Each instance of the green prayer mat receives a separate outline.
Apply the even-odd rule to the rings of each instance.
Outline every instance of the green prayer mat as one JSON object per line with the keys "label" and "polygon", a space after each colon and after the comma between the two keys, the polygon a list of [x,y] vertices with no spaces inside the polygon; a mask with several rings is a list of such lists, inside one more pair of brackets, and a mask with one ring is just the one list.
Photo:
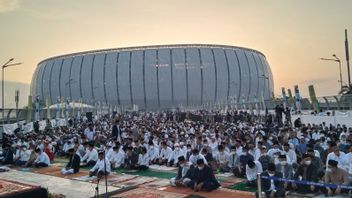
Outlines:
{"label": "green prayer mat", "polygon": [[234,190],[244,191],[251,192],[256,192],[257,190],[256,188],[250,187],[245,184],[247,183],[240,183],[236,184],[232,186],[226,187],[226,188]]}

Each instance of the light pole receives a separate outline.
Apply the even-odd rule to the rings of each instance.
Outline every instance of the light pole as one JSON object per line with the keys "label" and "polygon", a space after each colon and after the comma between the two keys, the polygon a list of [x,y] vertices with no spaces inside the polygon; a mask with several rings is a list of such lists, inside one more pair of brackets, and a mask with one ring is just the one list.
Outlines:
{"label": "light pole", "polygon": [[16,63],[8,64],[14,60],[14,58],[10,58],[12,59],[9,59],[6,63],[2,65],[2,113],[3,125],[5,124],[4,107],[4,72],[5,68],[18,65],[23,64],[21,63]]}
{"label": "light pole", "polygon": [[327,61],[331,61],[338,62],[339,66],[339,71],[340,81],[339,79],[340,84],[340,88],[341,90],[343,86],[342,83],[342,78],[341,65],[341,61],[335,54],[331,55],[336,59],[324,58],[319,58],[322,60]]}

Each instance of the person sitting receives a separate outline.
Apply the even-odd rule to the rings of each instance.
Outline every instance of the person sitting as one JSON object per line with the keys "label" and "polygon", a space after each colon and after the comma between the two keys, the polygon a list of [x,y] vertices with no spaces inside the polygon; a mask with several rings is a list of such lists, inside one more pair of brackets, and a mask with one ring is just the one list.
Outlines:
{"label": "person sitting", "polygon": [[2,156],[1,155],[2,159],[0,157],[1,161],[1,164],[4,165],[13,164],[14,162],[13,155],[14,157],[14,152],[12,148],[11,149],[11,144],[7,143],[3,145],[4,150]]}
{"label": "person sitting", "polygon": [[222,172],[228,172],[229,170],[228,163],[229,165],[229,161],[230,155],[229,157],[228,151],[227,153],[224,149],[224,147],[221,143],[218,147],[218,152],[216,156],[216,161],[218,169]]}
{"label": "person sitting", "polygon": [[88,146],[88,148],[84,156],[82,157],[81,162],[83,164],[82,167],[86,167],[93,166],[95,165],[98,159],[98,153],[96,149],[94,148],[94,144],[92,143],[91,142]]}
{"label": "person sitting", "polygon": [[159,159],[159,165],[167,165],[168,163],[168,161],[171,157],[173,152],[171,148],[169,146],[168,147],[166,142],[161,142],[161,147]]}
{"label": "person sitting", "polygon": [[21,166],[24,167],[29,167],[33,165],[37,157],[37,155],[35,151],[35,147],[34,144],[30,144],[29,149],[30,147],[29,152],[30,150],[30,156],[26,163],[23,165]]}
{"label": "person sitting", "polygon": [[180,149],[180,146],[177,142],[174,146],[174,149],[169,159],[168,160],[167,166],[168,164],[168,166],[172,166],[177,167],[178,163],[178,157],[183,156],[184,156],[184,152]]}
{"label": "person sitting", "polygon": [[44,146],[43,150],[48,156],[51,162],[54,160],[54,154],[50,147],[50,145],[48,141],[44,141]]}
{"label": "person sitting", "polygon": [[133,153],[133,148],[130,146],[129,145],[126,149],[126,153],[124,167],[128,169],[135,169],[139,159],[139,157],[134,151]]}
{"label": "person sitting", "polygon": [[177,175],[176,177],[170,179],[170,184],[173,186],[188,186],[191,181],[192,175],[193,175],[194,167],[191,163],[186,160],[184,156],[180,156],[178,159],[179,165]]}
{"label": "person sitting", "polygon": [[[280,197],[284,197],[285,195],[285,193],[284,182],[267,178],[262,178],[261,186],[262,192],[267,198]],[[270,163],[269,165],[268,163],[268,167],[267,171],[262,173],[262,176],[269,177],[281,178],[283,177],[282,173],[276,171],[276,168],[274,163]],[[259,197],[258,192],[256,193],[256,197]]]}
{"label": "person sitting", "polygon": [[245,172],[246,166],[248,162],[248,161],[253,160],[254,162],[254,157],[250,154],[249,153],[249,148],[247,147],[243,147],[243,152],[239,159],[240,159],[240,167],[236,168],[234,171],[235,176],[240,177],[244,178],[243,177],[245,176]]}
{"label": "person sitting", "polygon": [[[338,161],[333,160],[329,160],[327,170],[325,176],[325,183],[327,184],[344,185],[348,185],[348,172],[343,169],[338,167]],[[333,196],[339,195],[342,193],[347,193],[347,190],[345,189],[337,188],[325,187],[327,188],[322,188],[322,192],[323,191],[325,195],[330,196],[335,195]]]}
{"label": "person sitting", "polygon": [[121,148],[120,150],[120,145],[116,145],[118,146],[113,147],[113,153],[111,154],[109,159],[110,163],[111,164],[113,169],[115,168],[119,168],[124,164],[125,158],[125,153]]}
{"label": "person sitting", "polygon": [[34,166],[38,168],[42,167],[46,167],[50,166],[50,160],[48,156],[45,152],[44,152],[40,150],[42,149],[38,148],[34,151],[37,153],[37,157],[35,161],[34,162]]}
{"label": "person sitting", "polygon": [[267,147],[266,146],[262,146],[261,149],[261,155],[258,160],[262,165],[263,171],[266,171],[268,167],[269,162],[270,163],[273,163],[274,161],[272,157],[268,155],[267,151]]}
{"label": "person sitting", "polygon": [[141,152],[140,150],[141,154],[140,152],[139,157],[136,167],[136,169],[141,170],[147,170],[149,167],[149,157],[147,153],[147,151],[145,147],[141,147]]}
{"label": "person sitting", "polygon": [[212,169],[212,170],[216,170],[216,163],[213,157],[212,153],[209,152],[207,147],[204,147],[202,150],[201,154],[202,154],[208,163],[209,165]]}
{"label": "person sitting", "polygon": [[94,167],[90,169],[89,174],[90,177],[95,176],[97,176],[97,178],[101,178],[103,176],[109,175],[111,171],[111,168],[109,160],[106,159],[105,156],[104,152],[99,152],[98,156],[98,160],[94,166]]}
{"label": "person sitting", "polygon": [[198,159],[197,162],[197,168],[195,168],[193,177],[189,185],[191,188],[197,192],[203,190],[210,192],[211,191],[217,189],[220,185],[218,181],[216,179],[211,168],[207,165],[205,163],[203,159]]}
{"label": "person sitting", "polygon": [[258,161],[249,160],[246,166],[246,176],[247,180],[246,183],[248,186],[255,187],[257,186],[257,174],[263,172],[261,163]]}
{"label": "person sitting", "polygon": [[230,151],[229,157],[229,161],[228,165],[229,169],[233,174],[236,168],[237,170],[240,167],[239,156],[236,152],[236,146],[231,146]]}
{"label": "person sitting", "polygon": [[[287,156],[285,155],[279,155],[279,163],[276,164],[276,169],[277,171],[282,173],[283,174],[283,178],[288,179],[292,179],[293,175],[293,169],[292,165],[287,162]],[[288,183],[286,181],[284,184],[285,189],[289,188],[288,187]]]}
{"label": "person sitting", "polygon": [[199,154],[199,150],[197,149],[193,149],[192,154],[189,158],[189,162],[193,164],[192,165],[196,166],[195,165],[197,164],[197,160],[199,159],[203,159],[204,162],[207,166],[208,164],[205,158],[202,154]]}
{"label": "person sitting", "polygon": [[31,151],[27,149],[26,145],[21,145],[19,152],[19,155],[15,162],[15,165],[20,166],[25,165],[28,160],[30,159]]}
{"label": "person sitting", "polygon": [[151,139],[148,143],[148,154],[150,161],[151,164],[156,164],[158,163],[159,153],[158,147],[157,149],[154,145],[154,143]]}
{"label": "person sitting", "polygon": [[64,167],[61,171],[62,174],[72,174],[77,173],[79,172],[80,164],[80,157],[76,152],[75,154],[75,149],[71,148],[72,149],[67,150],[67,154],[69,155],[69,161],[65,168]]}
{"label": "person sitting", "polygon": [[[302,180],[312,182],[318,182],[318,178],[317,176],[318,170],[316,166],[312,163],[312,156],[309,154],[304,154],[302,160],[301,164],[299,165],[297,170],[293,178],[294,180],[298,180],[300,181]],[[317,190],[316,186],[312,185],[304,185],[292,183],[292,188],[297,190],[298,192],[303,193],[313,193],[317,191]]]}

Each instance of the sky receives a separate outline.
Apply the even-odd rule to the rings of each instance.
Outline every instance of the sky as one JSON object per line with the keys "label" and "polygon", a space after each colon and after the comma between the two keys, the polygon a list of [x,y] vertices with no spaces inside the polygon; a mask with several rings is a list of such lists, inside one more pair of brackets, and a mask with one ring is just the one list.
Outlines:
{"label": "sky", "polygon": [[[319,57],[332,58],[332,54],[336,54],[342,61],[343,81],[347,82],[347,73],[344,49],[344,30],[348,28],[350,41],[352,45],[352,0],[346,0],[205,0],[93,0],[0,0],[0,64],[4,63],[10,58],[15,58],[15,62],[24,62],[20,66],[6,69],[6,81],[30,83],[36,64],[46,58],[58,55],[89,50],[134,46],[166,44],[183,44],[190,43],[231,45],[252,48],[264,53],[271,67],[275,84],[275,94],[280,95],[282,87],[293,89],[293,85],[299,85],[303,97],[308,95],[308,85],[314,84],[317,96],[337,95],[339,87],[339,74],[337,62],[321,61]],[[7,90],[5,94],[12,94],[14,90]]]}

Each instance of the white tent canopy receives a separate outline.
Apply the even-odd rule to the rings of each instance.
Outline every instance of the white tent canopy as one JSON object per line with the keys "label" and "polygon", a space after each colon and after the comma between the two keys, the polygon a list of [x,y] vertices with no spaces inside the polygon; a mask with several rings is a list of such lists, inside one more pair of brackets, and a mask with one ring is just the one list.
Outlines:
{"label": "white tent canopy", "polygon": [[[76,102],[71,102],[67,105],[69,105],[69,108],[78,108],[89,109],[93,109],[96,107],[87,104]],[[62,108],[65,108],[66,103],[59,103],[55,104],[54,104],[48,107],[51,109],[57,109],[58,104],[59,106],[62,110]],[[43,108],[46,109],[48,108]]]}

